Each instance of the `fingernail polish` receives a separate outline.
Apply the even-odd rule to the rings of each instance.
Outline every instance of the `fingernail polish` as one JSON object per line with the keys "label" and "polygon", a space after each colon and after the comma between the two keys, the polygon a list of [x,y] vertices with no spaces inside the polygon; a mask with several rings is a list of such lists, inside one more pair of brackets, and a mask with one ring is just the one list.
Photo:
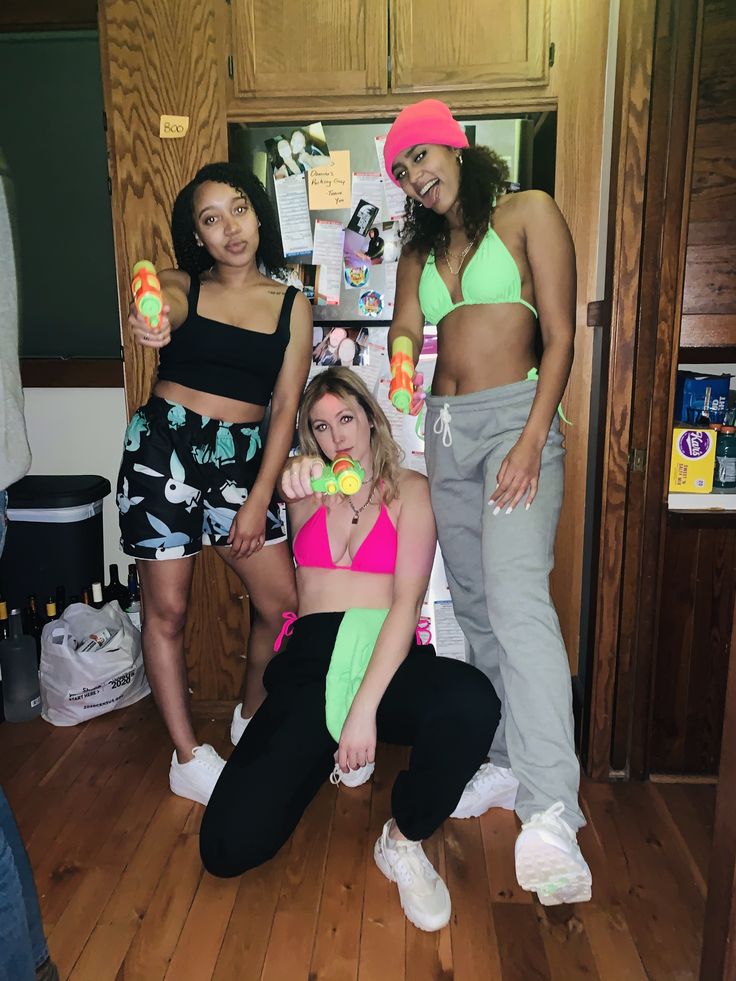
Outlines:
{"label": "fingernail polish", "polygon": [[493,512],[494,517],[495,516],[499,514],[501,509],[500,508],[499,506],[496,506]]}
{"label": "fingernail polish", "polygon": [[529,510],[531,506],[531,502],[530,504],[529,502],[525,504],[525,510]]}
{"label": "fingernail polish", "polygon": [[505,514],[507,514],[507,515],[512,513],[514,507],[510,506],[506,509]]}
{"label": "fingernail polish", "polygon": [[495,500],[491,498],[488,502],[489,506],[493,507],[494,505],[495,507]]}

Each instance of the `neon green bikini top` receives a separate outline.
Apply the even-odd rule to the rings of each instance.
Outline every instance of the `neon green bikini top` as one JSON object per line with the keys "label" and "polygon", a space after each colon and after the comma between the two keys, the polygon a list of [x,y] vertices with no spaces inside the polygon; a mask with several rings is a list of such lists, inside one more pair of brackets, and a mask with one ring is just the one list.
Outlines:
{"label": "neon green bikini top", "polygon": [[509,303],[519,303],[527,307],[538,318],[536,309],[521,297],[521,278],[515,260],[493,228],[489,226],[475,253],[466,266],[461,279],[462,300],[454,304],[447,287],[436,267],[436,257],[433,249],[427,259],[419,282],[419,300],[422,311],[428,323],[436,325],[447,315],[461,306]]}

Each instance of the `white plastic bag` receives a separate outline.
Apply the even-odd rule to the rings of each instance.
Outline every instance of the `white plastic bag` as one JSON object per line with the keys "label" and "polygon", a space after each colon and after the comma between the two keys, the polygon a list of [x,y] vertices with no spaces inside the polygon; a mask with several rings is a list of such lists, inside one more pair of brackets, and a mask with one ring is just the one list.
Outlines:
{"label": "white plastic bag", "polygon": [[[62,617],[47,624],[43,629],[41,645],[40,682],[43,718],[54,725],[70,726],[116,709],[131,705],[150,693],[143,665],[140,633],[114,600],[99,609],[81,603],[68,606]],[[85,653],[78,649],[86,644],[93,634],[106,638],[103,629],[112,634],[100,648]]]}

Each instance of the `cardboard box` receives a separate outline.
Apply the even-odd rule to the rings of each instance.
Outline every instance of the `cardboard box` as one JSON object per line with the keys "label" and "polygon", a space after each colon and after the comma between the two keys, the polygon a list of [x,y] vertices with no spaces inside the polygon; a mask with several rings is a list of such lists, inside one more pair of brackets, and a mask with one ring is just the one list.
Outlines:
{"label": "cardboard box", "polygon": [[673,434],[669,492],[710,493],[713,486],[715,460],[716,430],[706,429],[675,427]]}

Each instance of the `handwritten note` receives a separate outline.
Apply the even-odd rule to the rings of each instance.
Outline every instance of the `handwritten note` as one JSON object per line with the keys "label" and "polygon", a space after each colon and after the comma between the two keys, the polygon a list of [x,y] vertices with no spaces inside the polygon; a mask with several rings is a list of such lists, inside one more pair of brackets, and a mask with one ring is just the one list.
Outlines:
{"label": "handwritten note", "polygon": [[342,209],[350,206],[351,196],[350,163],[350,150],[330,150],[332,164],[313,168],[308,173],[309,203],[310,210]]}

